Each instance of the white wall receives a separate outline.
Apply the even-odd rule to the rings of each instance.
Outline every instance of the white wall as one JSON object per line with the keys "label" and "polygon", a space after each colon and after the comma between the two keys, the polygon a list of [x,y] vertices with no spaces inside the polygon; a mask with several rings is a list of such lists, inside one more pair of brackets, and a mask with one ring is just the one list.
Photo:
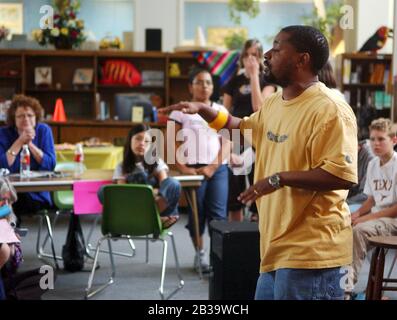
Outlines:
{"label": "white wall", "polygon": [[[371,35],[373,35],[378,28],[383,25],[393,28],[393,0],[357,0],[357,12],[356,17],[357,21],[356,28],[357,32],[357,36],[356,49],[359,49]],[[378,53],[392,53],[393,47],[393,42],[391,38],[389,38],[385,47]]]}
{"label": "white wall", "polygon": [[179,0],[134,0],[134,51],[145,51],[145,29],[154,28],[162,29],[162,51],[171,51],[179,44],[180,5]]}

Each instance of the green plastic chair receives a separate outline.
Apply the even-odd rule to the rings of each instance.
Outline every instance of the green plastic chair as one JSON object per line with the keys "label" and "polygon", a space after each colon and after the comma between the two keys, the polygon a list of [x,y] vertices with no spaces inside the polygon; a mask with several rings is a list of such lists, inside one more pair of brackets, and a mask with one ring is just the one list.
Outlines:
{"label": "green plastic chair", "polygon": [[[73,191],[54,191],[53,194],[53,199],[55,206],[59,209],[55,212],[55,216],[52,223],[49,222],[46,224],[50,223],[50,229],[52,233],[60,214],[73,214],[74,200]],[[41,232],[41,227],[39,233],[37,240],[36,248],[37,254],[39,258],[48,257],[60,260],[63,260],[61,256],[57,256],[55,253],[51,254],[45,252],[44,248],[47,242],[51,237],[50,232],[48,232],[42,244],[40,246]],[[75,171],[77,164],[74,162],[61,162],[56,164],[55,171],[71,173]],[[91,257],[90,256],[90,250],[95,250],[92,246],[90,242],[91,237],[99,220],[102,216],[97,215],[94,220],[89,231],[86,241],[87,246],[86,249],[87,256]],[[131,253],[117,252],[113,254],[128,257],[135,257],[135,245],[131,239],[130,244],[132,251]],[[46,218],[46,222],[50,220],[48,216]],[[84,165],[84,171],[86,168]],[[108,252],[107,250],[102,252]],[[51,242],[52,246],[54,244]]]}
{"label": "green plastic chair", "polygon": [[[91,273],[88,282],[85,298],[87,299],[98,293],[114,282],[115,272],[115,267],[110,240],[130,239],[147,241],[148,238],[153,241],[161,241],[163,245],[162,263],[159,292],[161,299],[168,299],[172,296],[184,286],[184,282],[181,275],[174,237],[172,233],[166,229],[163,229],[162,225],[153,194],[152,186],[144,185],[124,184],[122,185],[108,185],[104,187],[104,202],[101,229],[103,236],[98,241]],[[100,286],[96,289],[92,291],[92,286],[101,245],[104,240],[108,241],[110,259],[112,271],[111,275],[107,283]],[[177,275],[179,279],[178,285],[166,296],[164,292],[164,285],[168,242],[165,239],[165,235],[170,236],[174,253],[175,262]]]}

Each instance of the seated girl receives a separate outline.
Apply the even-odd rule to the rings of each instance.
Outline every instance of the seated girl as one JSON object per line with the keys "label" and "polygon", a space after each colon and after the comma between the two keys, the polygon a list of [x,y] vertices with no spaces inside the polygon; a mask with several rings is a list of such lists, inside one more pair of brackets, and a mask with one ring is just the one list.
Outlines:
{"label": "seated girl", "polygon": [[181,191],[180,183],[175,179],[168,176],[169,169],[163,160],[159,158],[154,161],[145,161],[145,156],[150,146],[151,138],[147,131],[151,128],[144,124],[139,124],[130,129],[124,148],[124,155],[123,160],[115,169],[113,179],[120,183],[125,183],[148,184],[160,189],[155,196],[156,203],[159,211],[161,220],[164,228],[169,228],[177,221],[179,217],[177,208]]}
{"label": "seated girl", "polygon": [[0,177],[0,271],[7,262],[14,254],[15,250],[14,245],[15,244],[20,242],[14,231],[13,226],[16,222],[16,218],[12,211],[12,203],[16,201],[17,198],[15,190],[11,185],[7,179]]}

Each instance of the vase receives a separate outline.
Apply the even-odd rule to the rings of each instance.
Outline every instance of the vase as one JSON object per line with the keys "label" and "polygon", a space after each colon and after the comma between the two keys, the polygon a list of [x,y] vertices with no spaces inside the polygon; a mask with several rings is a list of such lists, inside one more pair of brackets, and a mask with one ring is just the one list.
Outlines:
{"label": "vase", "polygon": [[66,39],[67,40],[60,39],[54,43],[55,48],[59,50],[68,50],[72,49],[73,46],[71,42]]}

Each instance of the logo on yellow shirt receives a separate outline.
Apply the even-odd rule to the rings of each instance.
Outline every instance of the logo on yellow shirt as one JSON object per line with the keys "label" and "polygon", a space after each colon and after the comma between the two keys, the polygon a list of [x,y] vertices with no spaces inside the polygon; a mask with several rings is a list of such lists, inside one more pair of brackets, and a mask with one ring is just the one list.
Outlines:
{"label": "logo on yellow shirt", "polygon": [[277,135],[273,133],[270,131],[268,131],[267,134],[267,138],[271,141],[278,143],[281,143],[287,140],[288,139],[288,135],[285,134],[281,135]]}

